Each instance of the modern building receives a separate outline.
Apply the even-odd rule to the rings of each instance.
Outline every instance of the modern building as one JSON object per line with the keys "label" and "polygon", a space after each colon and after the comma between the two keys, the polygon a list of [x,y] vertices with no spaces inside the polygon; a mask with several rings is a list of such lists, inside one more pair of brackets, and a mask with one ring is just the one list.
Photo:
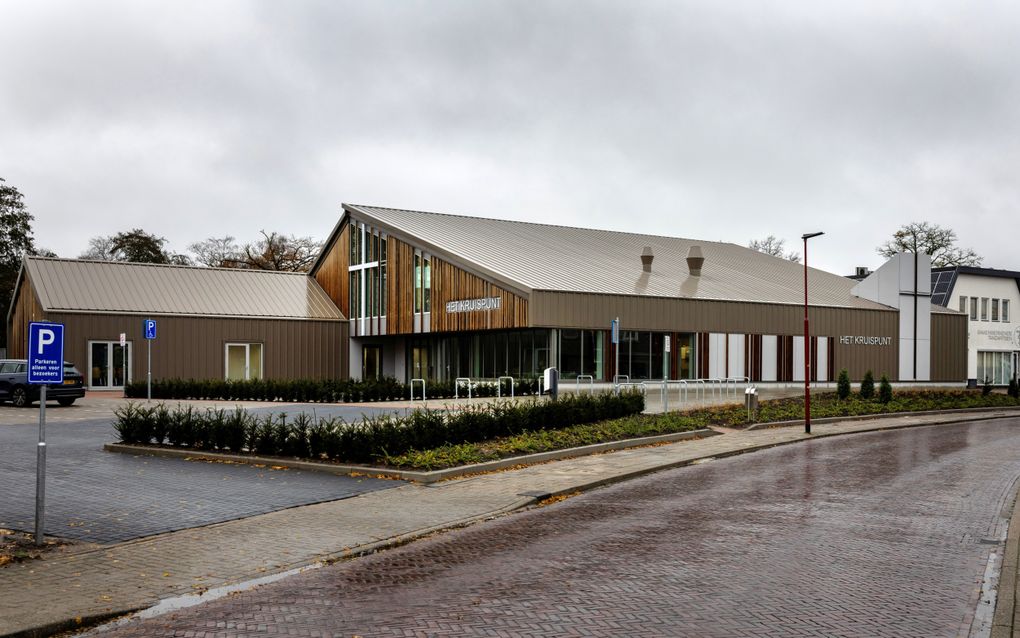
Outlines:
{"label": "modern building", "polygon": [[1005,385],[1020,373],[1020,325],[1015,315],[1020,304],[1020,272],[968,266],[932,269],[932,275],[933,302],[956,308],[968,317],[967,375],[969,385],[983,384],[986,380],[993,385]]}
{"label": "modern building", "polygon": [[[393,375],[400,379],[421,378],[441,379],[537,376],[545,366],[557,366],[565,378],[589,375],[596,381],[610,381],[620,375],[634,379],[746,377],[758,381],[803,381],[803,267],[733,244],[344,204],[343,213],[310,273],[350,320],[350,368],[353,376]],[[859,379],[869,370],[896,380],[963,381],[966,316],[930,304],[929,261],[897,260],[859,283],[815,269],[809,269],[812,380],[830,381],[842,367]],[[611,342],[610,323],[618,317],[622,327],[618,347]]]}
{"label": "modern building", "polygon": [[314,280],[305,274],[32,257],[28,256],[18,277],[8,318],[8,348],[11,358],[25,358],[28,321],[51,321],[65,324],[65,358],[79,366],[90,389],[121,389],[126,381],[146,379],[149,352],[143,334],[143,320],[156,319],[156,337],[151,346],[152,378],[334,378],[346,376],[347,320]]}
{"label": "modern building", "polygon": [[[146,356],[141,322],[148,317],[158,320],[158,337],[153,345],[153,378],[306,378],[387,376],[441,380],[539,376],[545,367],[556,366],[565,378],[587,377],[594,381],[658,379],[743,378],[764,382],[803,382],[805,351],[809,353],[811,380],[830,382],[843,367],[857,380],[868,371],[897,380],[962,382],[966,377],[967,315],[932,304],[927,256],[899,255],[860,282],[810,268],[808,272],[811,338],[804,343],[803,266],[733,244],[347,204],[309,274],[96,262],[28,257],[19,279],[8,319],[11,356],[22,356],[28,320],[48,320],[66,323],[67,358],[84,367],[91,388],[118,388],[127,380],[144,380]],[[621,323],[616,344],[610,326],[615,318]]]}

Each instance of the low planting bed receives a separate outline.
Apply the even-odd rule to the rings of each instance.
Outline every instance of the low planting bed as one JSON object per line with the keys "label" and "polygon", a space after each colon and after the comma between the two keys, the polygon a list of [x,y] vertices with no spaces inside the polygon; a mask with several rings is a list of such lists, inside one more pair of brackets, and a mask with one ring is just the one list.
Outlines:
{"label": "low planting bed", "polygon": [[[645,402],[641,393],[605,394],[595,395],[568,395],[556,401],[517,403],[493,403],[450,414],[438,411],[416,410],[406,417],[383,416],[356,423],[301,414],[289,419],[283,414],[254,416],[242,409],[198,411],[190,407],[171,409],[161,403],[151,407],[129,404],[118,410],[115,425],[122,442],[197,450],[293,457],[339,463],[370,464],[407,470],[430,471],[531,454],[643,437],[697,431],[713,425],[740,427],[747,425],[747,409],[737,404],[652,415],[640,414]],[[887,402],[853,395],[840,400],[835,393],[819,393],[812,398],[812,418],[843,417],[954,409],[1017,407],[1018,399],[1002,394],[964,391],[899,391]],[[756,422],[769,423],[803,419],[803,400],[797,397],[762,401]]]}

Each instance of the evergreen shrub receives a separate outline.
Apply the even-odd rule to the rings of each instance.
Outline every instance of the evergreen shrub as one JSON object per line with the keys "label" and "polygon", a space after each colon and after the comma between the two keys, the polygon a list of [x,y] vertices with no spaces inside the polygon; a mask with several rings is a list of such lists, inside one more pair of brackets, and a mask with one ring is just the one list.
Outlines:
{"label": "evergreen shrub", "polygon": [[868,370],[865,374],[860,385],[860,396],[864,399],[873,399],[875,391],[874,382],[874,377],[872,371]]}
{"label": "evergreen shrub", "polygon": [[849,377],[848,370],[844,368],[839,372],[837,383],[837,395],[840,400],[845,400],[851,395],[851,385]]}
{"label": "evergreen shrub", "polygon": [[880,380],[879,397],[879,401],[884,404],[888,404],[893,398],[893,392],[892,387],[887,376],[883,375]]}

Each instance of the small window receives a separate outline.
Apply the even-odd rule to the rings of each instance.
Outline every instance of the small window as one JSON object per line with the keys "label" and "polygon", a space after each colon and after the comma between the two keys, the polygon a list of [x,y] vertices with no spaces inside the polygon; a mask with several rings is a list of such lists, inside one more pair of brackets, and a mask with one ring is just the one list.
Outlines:
{"label": "small window", "polygon": [[3,363],[0,367],[0,374],[11,374],[16,372],[17,364],[8,362],[9,363]]}
{"label": "small window", "polygon": [[999,299],[991,299],[991,321],[999,321]]}
{"label": "small window", "polygon": [[251,380],[263,378],[263,348],[261,343],[227,343],[225,349],[225,379],[230,380]]}
{"label": "small window", "polygon": [[988,321],[989,315],[989,298],[981,298],[981,321]]}
{"label": "small window", "polygon": [[967,296],[959,296],[959,308],[960,312],[967,313]]}
{"label": "small window", "polygon": [[1010,322],[1009,315],[1009,300],[1003,299],[1001,309],[1001,320],[1004,322]]}
{"label": "small window", "polygon": [[27,364],[23,363],[18,363],[15,367],[15,373],[22,374],[27,372]]}
{"label": "small window", "polygon": [[970,297],[970,319],[976,321],[978,318],[978,299],[975,297]]}

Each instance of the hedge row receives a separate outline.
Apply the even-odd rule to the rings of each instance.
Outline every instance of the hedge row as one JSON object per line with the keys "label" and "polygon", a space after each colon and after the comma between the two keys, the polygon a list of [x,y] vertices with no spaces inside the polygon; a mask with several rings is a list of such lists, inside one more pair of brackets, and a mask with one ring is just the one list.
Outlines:
{"label": "hedge row", "polygon": [[150,406],[128,403],[116,411],[114,427],[123,443],[168,444],[177,447],[300,457],[359,463],[377,463],[396,455],[445,445],[480,441],[532,431],[559,428],[637,414],[644,410],[644,397],[640,393],[629,392],[620,394],[568,395],[554,401],[506,402],[492,403],[453,413],[418,408],[404,417],[386,415],[351,424],[340,418],[314,416],[301,413],[289,419],[285,414],[253,415],[242,408],[197,410],[190,406],[171,409],[164,404]]}
{"label": "hedge row", "polygon": [[[163,400],[197,399],[204,400],[311,402],[335,403],[350,402],[368,402],[409,399],[411,395],[411,387],[389,376],[381,379],[363,380],[275,380],[164,379],[152,381],[152,398]],[[426,395],[429,399],[452,398],[456,395],[453,381],[426,383]],[[515,396],[538,394],[538,379],[519,379],[514,384]],[[473,397],[497,397],[497,382],[475,382],[471,393]],[[146,381],[126,383],[124,395],[130,398],[145,398],[147,394]],[[501,396],[510,396],[510,382],[503,380],[500,385]],[[464,398],[467,394],[467,386],[461,383],[458,394]],[[415,397],[421,397],[421,384],[415,384]]]}

